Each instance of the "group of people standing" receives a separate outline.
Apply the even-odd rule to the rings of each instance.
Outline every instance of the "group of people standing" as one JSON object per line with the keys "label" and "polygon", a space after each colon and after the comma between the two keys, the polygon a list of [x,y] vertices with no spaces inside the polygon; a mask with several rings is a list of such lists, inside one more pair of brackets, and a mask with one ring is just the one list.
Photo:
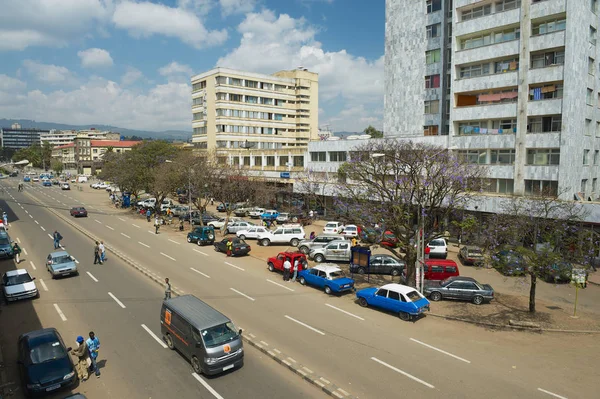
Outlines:
{"label": "group of people standing", "polygon": [[298,259],[297,257],[292,265],[290,258],[286,258],[283,264],[284,271],[283,274],[283,281],[290,281],[290,276],[292,276],[291,281],[295,283],[300,266],[305,270],[308,266],[307,262],[305,258]]}
{"label": "group of people standing", "polygon": [[94,253],[94,264],[100,263],[98,264],[102,265],[106,260],[106,250],[103,241],[98,242],[98,241],[95,242]]}
{"label": "group of people standing", "polygon": [[76,369],[78,376],[81,381],[86,381],[92,371],[98,377],[100,377],[100,372],[97,361],[100,346],[100,342],[93,331],[90,331],[88,340],[84,340],[83,336],[78,336],[76,340],[77,347],[71,350],[71,354],[77,357],[78,361],[76,365]]}

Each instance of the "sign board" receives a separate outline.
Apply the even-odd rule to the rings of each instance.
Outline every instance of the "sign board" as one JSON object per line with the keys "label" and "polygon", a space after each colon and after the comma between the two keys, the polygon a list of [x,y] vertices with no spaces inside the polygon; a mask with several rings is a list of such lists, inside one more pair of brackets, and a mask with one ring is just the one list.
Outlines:
{"label": "sign board", "polygon": [[586,281],[586,275],[587,273],[585,269],[579,268],[573,268],[572,270],[571,281],[572,283],[584,285]]}
{"label": "sign board", "polygon": [[290,172],[280,172],[280,178],[290,178]]}

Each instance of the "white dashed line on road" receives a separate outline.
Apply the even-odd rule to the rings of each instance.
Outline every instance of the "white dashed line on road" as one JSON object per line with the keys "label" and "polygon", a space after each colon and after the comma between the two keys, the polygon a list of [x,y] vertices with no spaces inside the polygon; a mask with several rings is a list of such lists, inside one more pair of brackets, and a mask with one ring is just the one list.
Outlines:
{"label": "white dashed line on road", "polygon": [[131,238],[131,237],[123,233],[120,233],[121,235],[127,238]]}
{"label": "white dashed line on road", "polygon": [[201,376],[196,373],[192,373],[195,379],[199,381],[215,398],[219,399],[223,399],[223,397],[216,392]]}
{"label": "white dashed line on road", "polygon": [[132,224],[133,226],[137,228],[141,228],[141,227],[135,224]]}
{"label": "white dashed line on road", "polygon": [[156,235],[156,232],[154,231],[147,230],[147,232],[151,234]]}
{"label": "white dashed line on road", "polygon": [[58,305],[59,304],[55,304],[57,303],[53,304],[54,307],[62,320],[63,321],[67,321],[67,319],[66,317]]}
{"label": "white dashed line on road", "polygon": [[25,210],[25,213],[28,214],[29,214],[28,210]]}
{"label": "white dashed line on road", "polygon": [[255,299],[237,290],[233,288],[231,288],[229,289],[244,297],[252,301],[255,301]]}
{"label": "white dashed line on road", "polygon": [[95,221],[96,222],[100,224],[102,224],[102,222],[96,219],[94,219]]}
{"label": "white dashed line on road", "polygon": [[37,270],[37,269],[33,262],[31,261],[29,262],[33,270]]}
{"label": "white dashed line on road", "polygon": [[410,338],[410,340],[417,343],[434,350],[449,356],[466,363],[471,363],[470,361],[457,356],[445,351],[420,341],[413,338]]}
{"label": "white dashed line on road", "polygon": [[329,304],[324,304],[327,306],[331,308],[339,311],[350,316],[360,320],[364,321],[364,318],[358,316],[354,314],[339,308]]}
{"label": "white dashed line on road", "polygon": [[42,226],[39,227],[44,231],[46,231],[46,229]]}
{"label": "white dashed line on road", "polygon": [[177,260],[172,257],[162,252],[160,252],[160,254],[167,258],[172,259],[170,260],[175,261]]}
{"label": "white dashed line on road", "polygon": [[148,248],[150,248],[150,246],[144,243],[138,241],[139,244],[144,246]]}
{"label": "white dashed line on road", "polygon": [[95,282],[97,283],[98,281],[90,272],[86,272],[89,277]]}
{"label": "white dashed line on road", "polygon": [[210,278],[210,276],[200,271],[193,268],[189,268],[193,271],[197,273],[202,275],[207,278]]}
{"label": "white dashed line on road", "polygon": [[41,279],[39,280],[41,285],[44,290],[44,291],[48,291],[48,289],[43,279]]}
{"label": "white dashed line on road", "polygon": [[105,225],[107,228],[114,231],[114,228],[110,227],[112,226],[106,225]]}
{"label": "white dashed line on road", "polygon": [[193,248],[194,251],[201,254],[205,256],[209,256],[209,255],[197,249]]}
{"label": "white dashed line on road", "polygon": [[541,388],[538,388],[538,391],[542,392],[557,398],[562,399],[567,399],[566,397],[562,396],[559,395],[549,391],[545,390]]}
{"label": "white dashed line on road", "polygon": [[110,292],[108,292],[108,295],[120,306],[125,309],[126,307],[119,299]]}
{"label": "white dashed line on road", "polygon": [[228,262],[223,262],[226,264],[230,266],[238,269],[242,271],[244,271],[246,270],[240,267],[235,265]]}
{"label": "white dashed line on road", "polygon": [[21,244],[21,241],[19,237],[16,238],[18,243]]}
{"label": "white dashed line on road", "polygon": [[23,251],[26,256],[28,256],[28,253],[25,248],[22,248]]}
{"label": "white dashed line on road", "polygon": [[167,347],[167,345],[155,334],[144,324],[141,324],[141,327],[148,332],[148,334],[158,342],[162,347],[166,349]]}
{"label": "white dashed line on road", "polygon": [[285,286],[281,284],[276,282],[269,279],[267,279],[265,280],[273,284],[288,290],[291,291],[295,291],[295,290]]}
{"label": "white dashed line on road", "polygon": [[124,222],[126,222],[126,220],[120,217],[118,217],[118,219]]}
{"label": "white dashed line on road", "polygon": [[178,245],[180,245],[180,242],[175,241],[171,239],[169,239],[167,240]]}
{"label": "white dashed line on road", "polygon": [[39,222],[36,220],[33,221],[38,225],[39,225]]}
{"label": "white dashed line on road", "polygon": [[372,360],[382,365],[387,367],[392,370],[397,372],[409,378],[430,388],[435,388],[434,386],[414,376],[399,369],[380,360],[374,357],[371,357],[371,361]]}
{"label": "white dashed line on road", "polygon": [[291,317],[287,315],[285,315],[285,319],[286,318],[299,324],[319,334],[324,336],[325,334],[325,333],[317,329]]}
{"label": "white dashed line on road", "polygon": [[29,216],[30,218],[34,218],[33,217],[30,213]]}

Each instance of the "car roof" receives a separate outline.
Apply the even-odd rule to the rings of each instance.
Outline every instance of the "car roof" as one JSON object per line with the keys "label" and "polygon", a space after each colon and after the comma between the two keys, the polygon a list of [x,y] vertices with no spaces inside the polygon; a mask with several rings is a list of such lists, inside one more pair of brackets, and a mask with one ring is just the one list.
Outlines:
{"label": "car roof", "polygon": [[65,251],[57,251],[50,254],[53,258],[57,257],[68,256],[70,255]]}
{"label": "car roof", "polygon": [[329,221],[327,222],[325,223],[327,224],[331,224],[329,223],[334,224],[342,224],[341,222],[333,221]]}
{"label": "car roof", "polygon": [[203,329],[223,324],[231,321],[221,313],[193,295],[188,294],[169,299],[164,301],[164,305],[169,309],[176,312],[180,316],[199,329]]}
{"label": "car roof", "polygon": [[49,335],[49,334],[58,335],[58,331],[54,328],[45,328],[43,329],[37,330],[25,333],[20,336],[23,338],[34,338]]}
{"label": "car roof", "polygon": [[471,277],[456,276],[452,276],[450,277],[449,277],[445,280],[452,281],[464,281],[477,282],[477,280]]}
{"label": "car roof", "polygon": [[386,289],[390,291],[398,292],[399,293],[406,294],[410,292],[416,291],[417,290],[413,287],[408,286],[395,283],[392,283],[381,286],[380,289]]}
{"label": "car roof", "polygon": [[448,265],[457,266],[457,263],[454,261],[450,259],[427,259],[426,258],[425,263],[429,265],[429,264]]}
{"label": "car roof", "polygon": [[5,273],[6,275],[10,277],[20,275],[28,274],[28,271],[25,269],[17,269],[15,270],[10,270]]}
{"label": "car roof", "polygon": [[328,272],[341,271],[341,269],[338,265],[330,263],[325,263],[317,265],[316,265],[312,268],[314,269],[323,271]]}

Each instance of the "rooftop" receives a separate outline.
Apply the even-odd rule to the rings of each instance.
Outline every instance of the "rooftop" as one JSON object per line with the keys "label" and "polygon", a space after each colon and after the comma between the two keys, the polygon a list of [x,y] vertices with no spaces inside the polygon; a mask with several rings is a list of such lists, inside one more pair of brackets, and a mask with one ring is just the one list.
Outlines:
{"label": "rooftop", "polygon": [[91,142],[91,146],[94,147],[111,147],[128,148],[132,147],[141,143],[141,141],[109,140],[90,140]]}

